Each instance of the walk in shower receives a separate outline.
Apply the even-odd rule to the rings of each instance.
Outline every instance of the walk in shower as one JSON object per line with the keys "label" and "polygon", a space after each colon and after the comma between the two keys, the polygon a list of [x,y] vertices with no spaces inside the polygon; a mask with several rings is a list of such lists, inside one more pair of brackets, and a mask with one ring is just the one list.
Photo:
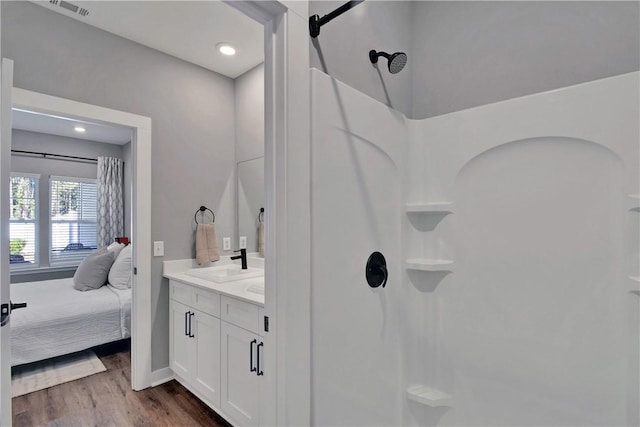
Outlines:
{"label": "walk in shower", "polygon": [[[639,425],[639,246],[639,72],[633,72],[415,121],[317,69],[311,69],[312,105],[311,201],[312,209],[312,424],[319,425],[612,426]],[[385,287],[370,287],[365,277],[366,260],[377,250],[385,256],[388,279]]]}

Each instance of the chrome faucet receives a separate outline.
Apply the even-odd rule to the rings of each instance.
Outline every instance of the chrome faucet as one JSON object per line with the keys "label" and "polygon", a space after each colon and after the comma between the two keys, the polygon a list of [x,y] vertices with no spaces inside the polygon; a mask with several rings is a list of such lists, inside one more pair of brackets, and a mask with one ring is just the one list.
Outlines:
{"label": "chrome faucet", "polygon": [[230,259],[232,260],[241,259],[242,267],[243,270],[246,270],[248,268],[247,265],[247,255],[246,250],[247,249],[243,248],[235,251],[233,252],[240,252],[240,255],[236,256],[231,256]]}

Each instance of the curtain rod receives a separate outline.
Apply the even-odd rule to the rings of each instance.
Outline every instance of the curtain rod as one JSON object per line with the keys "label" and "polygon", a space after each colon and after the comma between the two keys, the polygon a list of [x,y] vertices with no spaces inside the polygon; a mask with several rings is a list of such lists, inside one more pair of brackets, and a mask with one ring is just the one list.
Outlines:
{"label": "curtain rod", "polygon": [[64,155],[42,152],[29,151],[19,150],[13,150],[12,148],[11,152],[14,153],[19,154],[38,155],[44,158],[50,157],[63,159],[76,160],[95,162],[97,163],[98,160],[94,158],[81,157],[75,156]]}

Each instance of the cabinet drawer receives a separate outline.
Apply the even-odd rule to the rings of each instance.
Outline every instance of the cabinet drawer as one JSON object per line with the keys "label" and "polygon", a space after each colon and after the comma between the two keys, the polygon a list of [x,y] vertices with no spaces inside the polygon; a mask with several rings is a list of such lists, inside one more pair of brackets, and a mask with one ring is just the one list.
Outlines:
{"label": "cabinet drawer", "polygon": [[256,305],[225,296],[221,296],[221,307],[222,311],[221,316],[222,320],[258,334],[262,336],[261,320],[262,318],[263,308]]}
{"label": "cabinet drawer", "polygon": [[214,292],[194,287],[192,290],[192,306],[197,309],[203,312],[216,317],[220,317],[220,295]]}
{"label": "cabinet drawer", "polygon": [[191,287],[185,284],[180,283],[170,279],[170,299],[180,302],[184,304],[191,305]]}

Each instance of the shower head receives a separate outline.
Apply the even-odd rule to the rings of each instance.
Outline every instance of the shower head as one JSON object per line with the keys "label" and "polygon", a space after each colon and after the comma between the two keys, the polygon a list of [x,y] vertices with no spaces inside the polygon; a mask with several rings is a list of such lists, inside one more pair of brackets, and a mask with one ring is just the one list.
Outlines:
{"label": "shower head", "polygon": [[405,66],[407,62],[407,55],[403,52],[397,52],[390,55],[390,54],[383,52],[377,52],[374,50],[370,50],[369,55],[370,60],[373,64],[377,63],[380,56],[387,58],[388,62],[388,69],[391,74],[395,74],[400,72]]}

